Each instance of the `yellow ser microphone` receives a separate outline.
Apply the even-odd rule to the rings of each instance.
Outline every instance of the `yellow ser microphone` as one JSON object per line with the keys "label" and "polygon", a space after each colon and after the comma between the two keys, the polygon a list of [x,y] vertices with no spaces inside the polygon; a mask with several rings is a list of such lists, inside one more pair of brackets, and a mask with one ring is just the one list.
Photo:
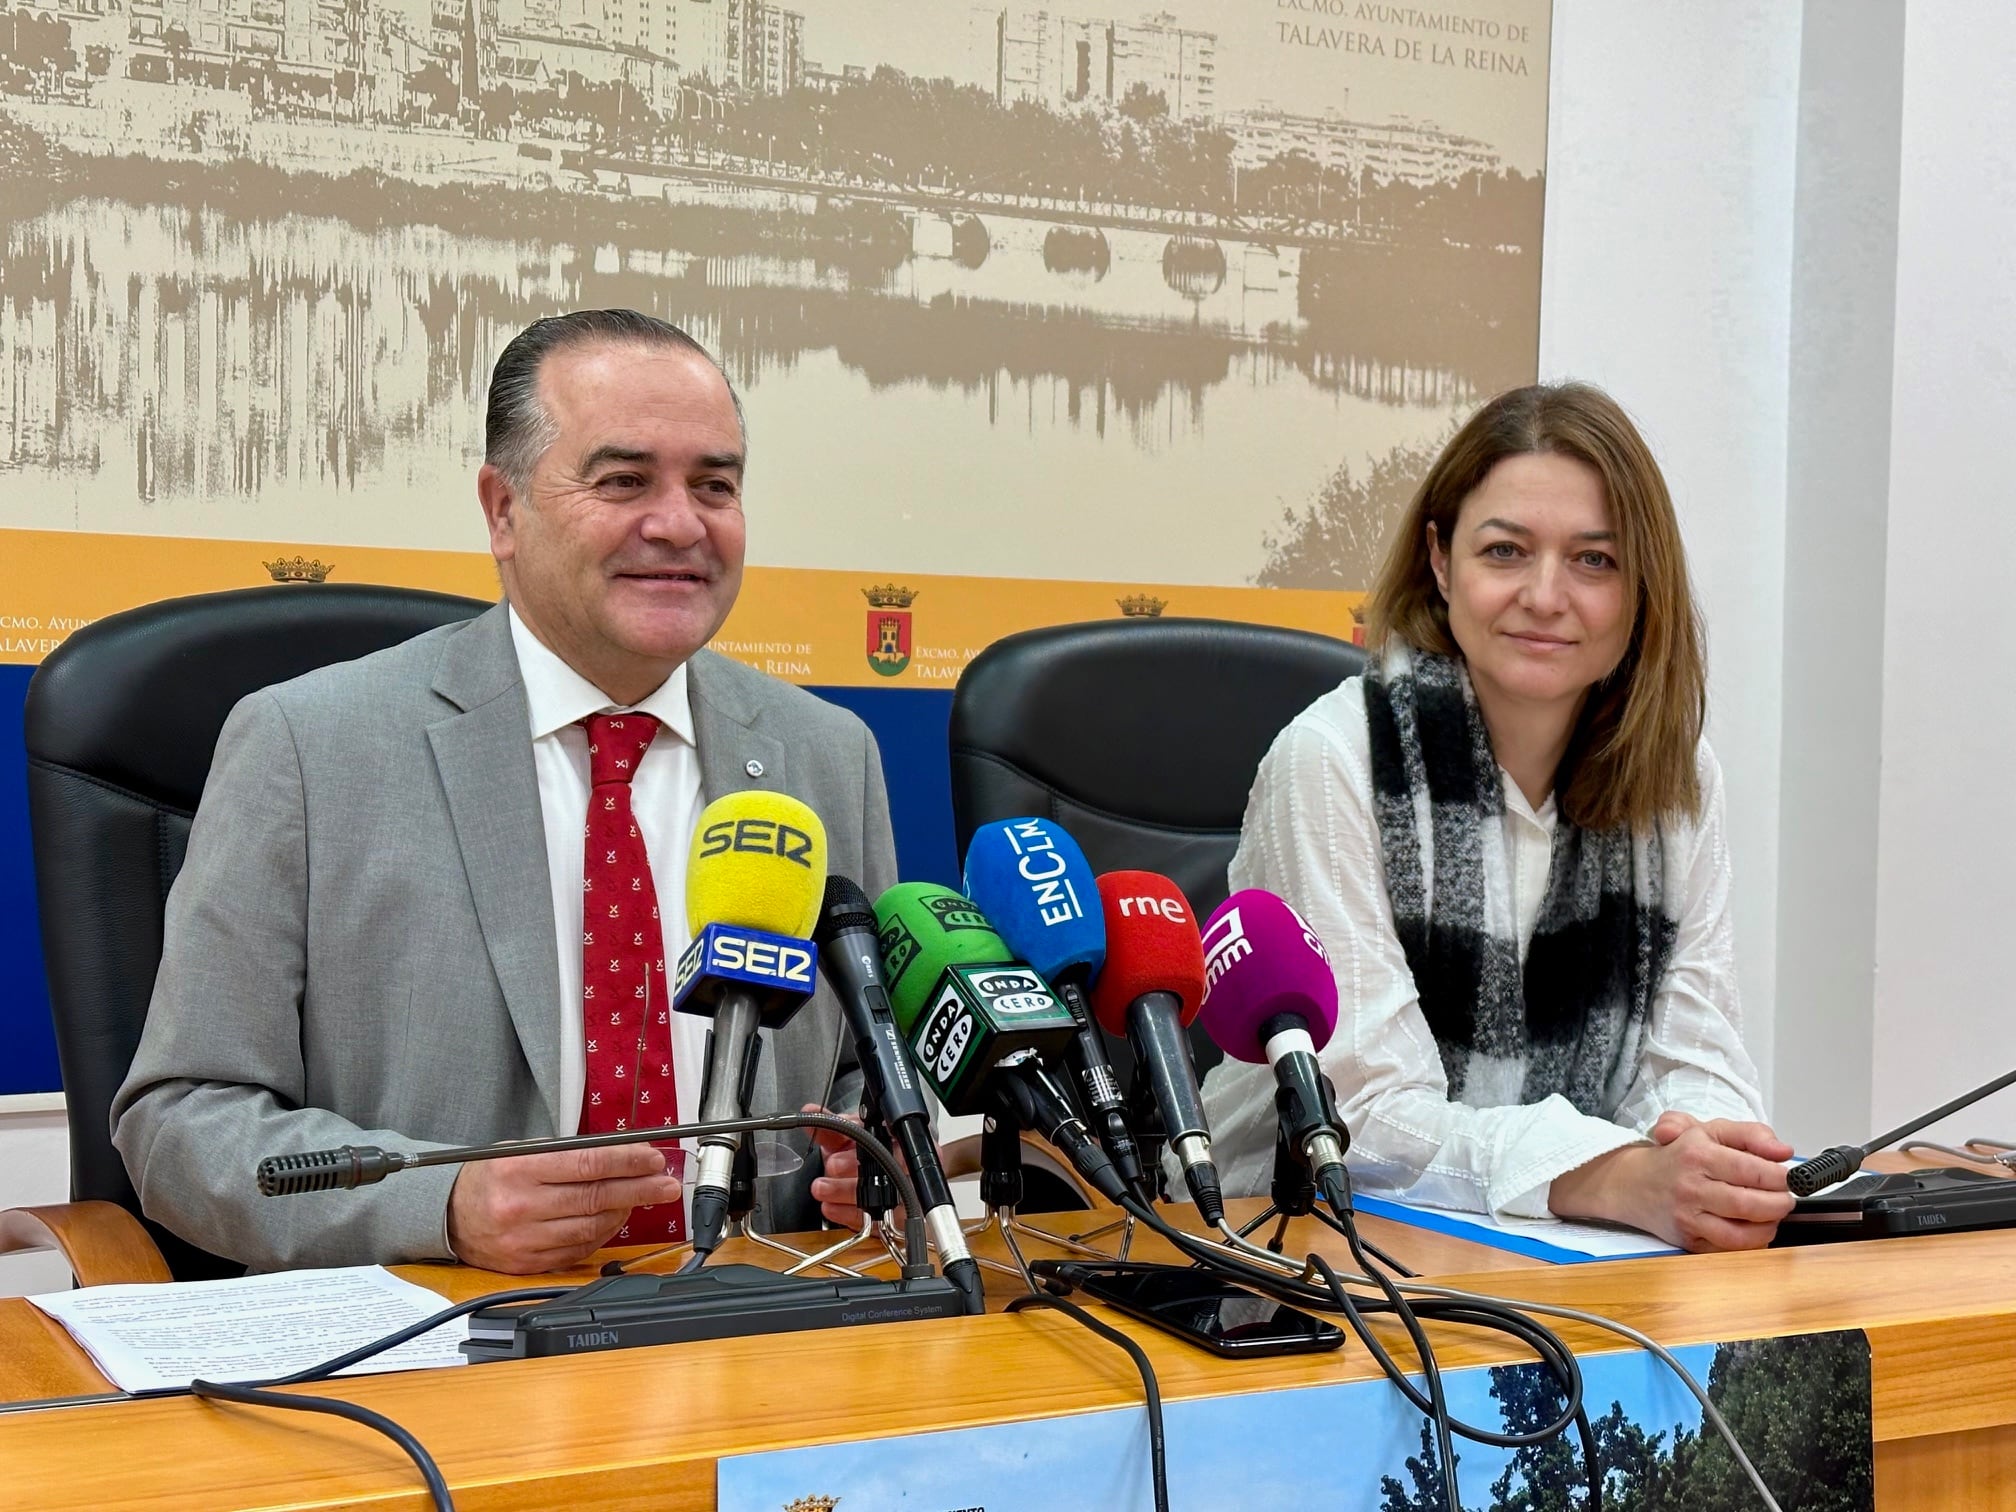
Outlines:
{"label": "yellow ser microphone", "polygon": [[[810,938],[826,883],[827,846],[823,824],[808,806],[785,794],[749,790],[711,802],[700,817],[687,864],[686,910],[692,942],[680,958],[672,986],[675,1010],[712,1017],[700,1112],[702,1122],[747,1117],[762,1045],[759,1028],[781,1029],[817,988],[817,949]],[[703,1255],[718,1246],[725,1226],[733,1164],[741,1135],[702,1136],[691,1209],[693,1244]]]}

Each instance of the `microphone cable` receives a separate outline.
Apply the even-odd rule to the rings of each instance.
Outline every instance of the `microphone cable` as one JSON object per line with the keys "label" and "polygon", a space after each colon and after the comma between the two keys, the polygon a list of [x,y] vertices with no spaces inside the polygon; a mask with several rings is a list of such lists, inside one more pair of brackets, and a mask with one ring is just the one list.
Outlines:
{"label": "microphone cable", "polygon": [[[1397,1286],[1401,1292],[1416,1292],[1435,1301],[1459,1304],[1453,1310],[1434,1306],[1429,1315],[1456,1322],[1466,1307],[1481,1304],[1496,1313],[1506,1309],[1513,1318],[1528,1311],[1579,1323],[1617,1335],[1660,1360],[1685,1386],[1703,1410],[1704,1417],[1717,1431],[1768,1512],[1783,1512],[1776,1499],[1718,1407],[1692,1372],[1666,1347],[1640,1331],[1611,1318],[1583,1310],[1528,1301],[1494,1298],[1420,1281],[1413,1272],[1405,1270]],[[1314,1215],[1351,1241],[1355,1233],[1355,1223],[1318,1206]],[[1577,1418],[1578,1428],[1591,1464],[1595,1464],[1596,1450],[1585,1413]],[[1568,1365],[1578,1371],[1572,1351],[1549,1330],[1532,1323],[1537,1333],[1555,1342]]]}
{"label": "microphone cable", "polygon": [[[1323,1276],[1323,1287],[1257,1263],[1222,1244],[1174,1228],[1149,1208],[1135,1215],[1198,1265],[1219,1270],[1255,1289],[1294,1305],[1341,1313],[1388,1380],[1432,1423],[1449,1512],[1461,1512],[1456,1490],[1453,1436],[1495,1447],[1516,1448],[1546,1444],[1576,1425],[1586,1453],[1594,1446],[1593,1430],[1584,1429],[1583,1380],[1571,1349],[1548,1328],[1513,1311],[1514,1304],[1469,1295],[1414,1304],[1387,1296],[1355,1297],[1323,1257],[1311,1253],[1301,1274]],[[1527,1433],[1506,1433],[1472,1424],[1448,1412],[1433,1346],[1420,1326],[1421,1318],[1506,1332],[1532,1350],[1553,1373],[1566,1398],[1564,1409],[1553,1422]],[[1369,1325],[1364,1315],[1390,1313],[1403,1325],[1421,1362],[1427,1393],[1416,1387]],[[1601,1471],[1595,1455],[1589,1454],[1590,1512],[1601,1508]],[[1372,1267],[1372,1275],[1351,1278],[1367,1284],[1393,1286]],[[1285,1257],[1276,1257],[1275,1265],[1293,1266]],[[1357,1246],[1353,1254],[1367,1264]]]}
{"label": "microphone cable", "polygon": [[1101,1321],[1059,1293],[1040,1291],[1013,1298],[1003,1310],[1012,1314],[1029,1308],[1052,1309],[1060,1312],[1128,1352],[1143,1380],[1150,1443],[1151,1483],[1156,1512],[1169,1512],[1164,1421],[1158,1378],[1146,1353],[1135,1340]]}
{"label": "microphone cable", "polygon": [[[1406,1277],[1393,1285],[1422,1299],[1410,1304],[1415,1315],[1431,1320],[1488,1328],[1520,1338],[1549,1364],[1568,1393],[1571,1410],[1546,1427],[1531,1434],[1500,1434],[1451,1418],[1455,1435],[1502,1448],[1536,1445],[1559,1436],[1582,1408],[1580,1372],[1571,1349],[1553,1331],[1526,1314],[1535,1314],[1574,1322],[1616,1335],[1660,1360],[1686,1388],[1747,1478],[1766,1512],[1783,1510],[1705,1387],[1672,1351],[1638,1329],[1598,1313],[1534,1301],[1492,1297]],[[1298,1278],[1253,1264],[1221,1244],[1175,1229],[1150,1210],[1135,1215],[1197,1264],[1222,1269],[1255,1288],[1294,1304],[1339,1312],[1343,1280],[1376,1284],[1372,1276],[1336,1277],[1337,1291],[1312,1286]],[[1354,1327],[1388,1377],[1417,1408],[1426,1412],[1429,1405],[1373,1339]],[[1319,1206],[1314,1215],[1348,1239],[1356,1224]],[[1359,1312],[1382,1313],[1391,1309],[1383,1300],[1354,1299]],[[1320,1256],[1308,1256],[1308,1270],[1319,1275],[1330,1269]],[[1592,1498],[1600,1498],[1600,1482],[1591,1480]],[[1586,1453],[1592,1439],[1582,1436]]]}
{"label": "microphone cable", "polygon": [[[248,1383],[229,1383],[195,1379],[187,1387],[146,1394],[150,1396],[190,1395],[198,1399],[285,1410],[316,1412],[341,1417],[384,1435],[409,1456],[421,1473],[435,1512],[453,1512],[453,1500],[436,1461],[411,1432],[385,1415],[356,1404],[325,1397],[291,1395],[274,1389],[324,1380],[342,1370],[486,1306],[554,1299],[580,1289],[578,1285],[513,1288],[453,1305],[338,1356],[284,1376]],[[892,1153],[855,1124],[826,1114],[801,1114],[719,1121],[697,1126],[665,1126],[665,1130],[701,1127],[711,1130],[747,1132],[770,1128],[828,1128],[845,1135],[888,1172],[902,1196],[915,1204],[916,1190]],[[368,1157],[379,1157],[370,1180],[379,1180],[404,1166],[403,1158],[388,1162],[377,1149],[346,1149],[305,1157],[270,1157],[261,1163],[262,1184],[306,1160],[342,1156],[354,1167],[372,1164]],[[568,1140],[528,1141],[511,1150],[492,1148],[428,1152],[412,1164],[458,1163],[440,1158],[445,1153],[471,1159],[529,1153],[535,1144],[577,1147],[581,1135]],[[908,1242],[907,1272],[931,1272],[921,1227]],[[679,1270],[682,1275],[703,1266],[708,1254],[698,1251]],[[640,1130],[612,1142],[634,1142],[664,1131]],[[293,1184],[274,1183],[275,1191],[294,1190]]]}
{"label": "microphone cable", "polygon": [[[1432,1424],[1449,1512],[1460,1512],[1452,1434],[1495,1447],[1537,1446],[1554,1440],[1575,1424],[1584,1450],[1589,1480],[1588,1512],[1601,1512],[1603,1478],[1592,1430],[1584,1411],[1582,1377],[1571,1350],[1550,1330],[1493,1298],[1467,1297],[1461,1302],[1433,1301],[1422,1307],[1411,1304],[1381,1267],[1374,1265],[1352,1222],[1347,1177],[1342,1222],[1333,1222],[1366,1274],[1355,1279],[1380,1288],[1380,1298],[1353,1297],[1322,1258],[1311,1253],[1303,1267],[1248,1242],[1221,1222],[1228,1244],[1183,1232],[1130,1192],[1119,1197],[1118,1205],[1199,1265],[1221,1271],[1282,1301],[1342,1313],[1385,1375]],[[1490,1329],[1517,1338],[1550,1367],[1565,1395],[1566,1407],[1554,1422],[1529,1434],[1504,1434],[1456,1419],[1448,1410],[1437,1357],[1419,1321],[1420,1317]],[[1427,1392],[1424,1397],[1365,1322],[1363,1314],[1391,1312],[1402,1325],[1420,1361]],[[1106,1263],[1105,1270],[1159,1270],[1156,1264]],[[1326,1288],[1313,1287],[1305,1278],[1313,1274],[1326,1278]],[[1321,1204],[1312,1210],[1331,1220]]]}
{"label": "microphone cable", "polygon": [[222,1382],[194,1379],[185,1390],[148,1394],[167,1396],[185,1393],[197,1399],[276,1409],[314,1412],[340,1417],[382,1434],[405,1452],[421,1473],[436,1512],[453,1512],[454,1502],[436,1460],[410,1431],[386,1415],[354,1403],[326,1397],[289,1395],[274,1389],[325,1380],[346,1369],[488,1305],[549,1300],[562,1296],[575,1287],[537,1287],[506,1290],[458,1303],[335,1357],[286,1375],[249,1383]]}
{"label": "microphone cable", "polygon": [[454,1512],[454,1503],[440,1469],[429,1453],[407,1429],[383,1414],[343,1400],[311,1396],[290,1396],[245,1385],[195,1380],[189,1389],[196,1398],[251,1406],[292,1409],[336,1416],[379,1432],[391,1440],[414,1461],[421,1474],[436,1512]]}

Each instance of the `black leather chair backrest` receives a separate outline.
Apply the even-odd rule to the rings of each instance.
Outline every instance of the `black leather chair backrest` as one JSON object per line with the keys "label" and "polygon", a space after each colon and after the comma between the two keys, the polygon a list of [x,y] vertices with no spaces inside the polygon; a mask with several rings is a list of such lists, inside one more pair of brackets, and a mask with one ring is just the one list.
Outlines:
{"label": "black leather chair backrest", "polygon": [[[477,600],[388,586],[325,585],[258,588],[164,601],[112,616],[75,633],[41,665],[30,684],[25,710],[30,812],[40,918],[71,1145],[73,1199],[111,1200],[138,1214],[139,1203],[110,1137],[109,1108],[137,1047],[160,959],[166,898],[184,858],[190,827],[224,719],[242,696],[321,666],[369,654],[441,625],[467,619],[489,606]],[[240,1271],[149,1223],[173,1273],[183,1280]]]}
{"label": "black leather chair backrest", "polygon": [[[1240,623],[1181,618],[1103,621],[1041,629],[1006,637],[971,662],[955,689],[950,728],[952,794],[957,842],[962,856],[974,831],[987,821],[1021,815],[1048,816],[1076,837],[1095,870],[1140,869],[1166,874],[1182,888],[1202,921],[1228,894],[1226,878],[1252,780],[1272,740],[1301,710],[1363,668],[1364,652],[1352,644],[1307,632]],[[1199,1033],[1192,1039],[1201,1069],[1219,1057]]]}
{"label": "black leather chair backrest", "polygon": [[955,829],[961,856],[975,829],[990,820],[1032,813],[1056,820],[1076,838],[1097,870],[1132,868],[1164,873],[1180,885],[1202,918],[1227,896],[1225,878],[1254,774],[1277,733],[1308,705],[1363,668],[1363,652],[1354,645],[1303,631],[1200,619],[1108,620],[1014,634],[992,645],[971,663],[955,688],[950,734]]}

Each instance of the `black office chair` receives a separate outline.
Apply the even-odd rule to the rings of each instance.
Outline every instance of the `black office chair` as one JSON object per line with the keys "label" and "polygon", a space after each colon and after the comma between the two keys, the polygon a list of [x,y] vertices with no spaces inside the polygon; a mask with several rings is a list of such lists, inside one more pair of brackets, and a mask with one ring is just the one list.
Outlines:
{"label": "black office chair", "polygon": [[[40,666],[30,685],[25,710],[30,812],[42,933],[71,1146],[72,1208],[0,1212],[0,1251],[56,1242],[84,1284],[96,1279],[166,1279],[166,1275],[118,1275],[138,1238],[117,1213],[77,1205],[106,1202],[139,1217],[139,1202],[110,1136],[109,1110],[138,1044],[160,959],[166,898],[183,861],[192,820],[224,719],[243,695],[328,664],[360,657],[487,609],[481,600],[369,584],[266,587],[168,600],[106,618],[74,634]],[[142,1219],[174,1279],[198,1279],[243,1271]]]}
{"label": "black office chair", "polygon": [[[1364,651],[1351,644],[1300,630],[1198,619],[1108,620],[1034,630],[997,641],[970,664],[955,689],[950,728],[951,774],[956,839],[962,856],[974,831],[989,820],[1035,814],[1055,820],[1077,839],[1095,870],[1140,869],[1165,874],[1181,886],[1201,921],[1228,896],[1226,869],[1234,852],[1249,790],[1260,761],[1278,733],[1304,708],[1364,667]],[[1222,1057],[1199,1029],[1191,1041],[1200,1073]],[[1115,1065],[1124,1080],[1131,1072],[1131,1057],[1116,1044]]]}

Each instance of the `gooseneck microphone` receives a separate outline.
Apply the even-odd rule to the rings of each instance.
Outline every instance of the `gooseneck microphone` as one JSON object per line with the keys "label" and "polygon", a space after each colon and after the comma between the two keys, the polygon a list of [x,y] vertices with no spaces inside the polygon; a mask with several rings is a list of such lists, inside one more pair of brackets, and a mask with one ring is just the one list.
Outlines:
{"label": "gooseneck microphone", "polygon": [[1854,1174],[1867,1156],[1902,1140],[1931,1124],[2015,1083],[2016,1071],[2012,1071],[1862,1145],[1835,1147],[1788,1169],[1787,1186],[1795,1197],[1807,1197]]}
{"label": "gooseneck microphone", "polygon": [[924,1079],[951,1113],[1005,1112],[1049,1140],[1096,1190],[1118,1204],[1126,1194],[1126,1184],[1078,1115],[1045,1061],[1061,1054],[1076,1032],[1076,1020],[1033,969],[1017,960],[983,913],[965,896],[933,883],[902,883],[886,891],[875,904],[883,966],[894,1018]]}
{"label": "gooseneck microphone", "polygon": [[[686,909],[693,941],[679,960],[672,991],[675,1010],[712,1017],[700,1121],[716,1124],[742,1119],[748,1112],[761,1050],[758,1028],[781,1029],[816,989],[816,949],[810,939],[826,881],[826,841],[822,823],[808,806],[781,793],[750,791],[725,796],[708,805],[699,818],[688,863]],[[740,1133],[703,1135],[690,1212],[692,1245],[703,1256],[719,1246],[730,1206],[732,1174]]]}
{"label": "gooseneck microphone", "polygon": [[1345,1156],[1349,1138],[1316,1055],[1335,1030],[1339,1007],[1336,982],[1326,950],[1312,930],[1282,898],[1259,888],[1237,892],[1216,910],[1205,927],[1206,989],[1201,1015],[1210,1035],[1227,1055],[1247,1062],[1270,1064],[1277,1080],[1276,1111],[1289,1147],[1308,1162],[1317,1185],[1338,1213],[1352,1210]]}
{"label": "gooseneck microphone", "polygon": [[1093,989],[1092,1006],[1104,1031],[1127,1039],[1148,1085],[1165,1134],[1181,1165],[1192,1198],[1207,1223],[1216,1228],[1224,1218],[1221,1179],[1212,1153],[1210,1131],[1186,1032],[1203,1002],[1205,962],[1199,931],[1187,899],[1170,879],[1150,872],[1124,871],[1104,874],[1097,878],[1107,942],[1106,963]]}
{"label": "gooseneck microphone", "polygon": [[1140,1153],[1126,1119],[1126,1103],[1086,999],[1108,959],[1107,925],[1101,913],[1096,875],[1073,836],[1051,821],[1031,817],[988,823],[974,833],[964,863],[964,891],[995,926],[1007,946],[1047,981],[1072,1014],[1078,1028],[1065,1052],[1088,1119],[1125,1180],[1138,1184],[1143,1177]]}
{"label": "gooseneck microphone", "polygon": [[[853,1122],[829,1114],[783,1113],[770,1116],[656,1126],[609,1133],[506,1140],[483,1145],[404,1152],[372,1146],[343,1146],[336,1149],[263,1157],[256,1166],[257,1190],[270,1198],[372,1185],[403,1170],[636,1143],[661,1143],[691,1137],[737,1136],[752,1132],[826,1129],[855,1141],[866,1157],[888,1174],[906,1206],[916,1207],[917,1188],[889,1150]],[[931,1274],[922,1226],[907,1234],[904,1272],[907,1280]]]}
{"label": "gooseneck microphone", "polygon": [[959,1222],[933,1136],[930,1111],[921,1082],[898,1029],[883,974],[876,917],[864,892],[850,877],[829,876],[814,933],[826,976],[838,999],[862,1069],[867,1103],[878,1109],[900,1145],[923,1204],[921,1220],[942,1259],[945,1274],[959,1289],[971,1314],[985,1311],[983,1283]]}

